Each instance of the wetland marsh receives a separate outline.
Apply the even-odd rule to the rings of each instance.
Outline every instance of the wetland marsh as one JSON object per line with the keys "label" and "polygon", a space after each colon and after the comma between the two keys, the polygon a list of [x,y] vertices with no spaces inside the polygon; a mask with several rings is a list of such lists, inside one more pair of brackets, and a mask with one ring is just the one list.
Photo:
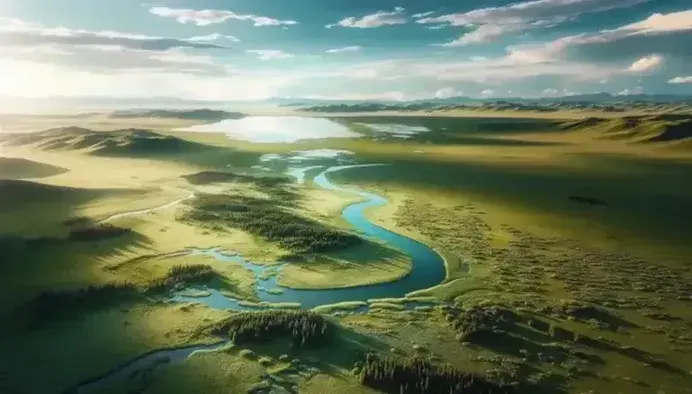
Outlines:
{"label": "wetland marsh", "polygon": [[[225,130],[172,120],[166,128],[135,132],[139,118],[115,119],[112,131],[93,130],[88,117],[74,117],[72,127],[0,135],[8,165],[0,172],[5,201],[0,249],[5,297],[0,304],[3,326],[0,388],[19,393],[84,392],[120,393],[133,390],[150,393],[301,392],[395,393],[404,381],[413,393],[442,388],[456,392],[580,392],[681,393],[691,387],[692,317],[689,204],[692,161],[685,136],[675,140],[639,139],[610,138],[610,129],[653,123],[660,133],[668,120],[643,118],[639,121],[577,123],[555,119],[512,119],[358,115],[329,118],[275,117],[249,130],[260,137],[254,141],[237,129]],[[308,130],[305,135],[275,128],[279,126]],[[255,122],[252,116],[223,122]],[[69,362],[64,361],[64,346],[72,349]],[[338,125],[338,135],[322,128]]]}

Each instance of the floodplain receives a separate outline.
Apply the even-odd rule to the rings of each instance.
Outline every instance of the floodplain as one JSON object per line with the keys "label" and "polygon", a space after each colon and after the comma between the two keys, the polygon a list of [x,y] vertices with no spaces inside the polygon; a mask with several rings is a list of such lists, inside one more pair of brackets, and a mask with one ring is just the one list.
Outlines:
{"label": "floodplain", "polygon": [[[104,116],[4,116],[0,141],[0,274],[2,278],[0,388],[12,393],[123,393],[270,393],[396,393],[403,392],[634,393],[682,393],[692,387],[692,243],[692,206],[692,118],[688,115],[570,116],[452,116],[384,114],[319,115],[341,132],[321,137],[312,118],[308,138],[299,138],[300,116],[285,123],[272,117],[268,137],[255,141],[209,126],[225,118],[217,113],[202,128],[195,117]],[[211,298],[222,297],[230,307],[217,308]],[[253,120],[251,132],[266,130]]]}

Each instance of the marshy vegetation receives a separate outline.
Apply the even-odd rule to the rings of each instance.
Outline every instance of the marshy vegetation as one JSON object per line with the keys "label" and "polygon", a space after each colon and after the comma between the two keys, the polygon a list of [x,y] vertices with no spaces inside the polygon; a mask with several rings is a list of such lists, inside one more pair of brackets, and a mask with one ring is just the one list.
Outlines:
{"label": "marshy vegetation", "polygon": [[217,183],[221,183],[240,182],[257,184],[259,186],[269,187],[285,185],[285,184],[290,183],[290,179],[285,177],[271,176],[257,176],[220,171],[202,171],[197,173],[189,174],[182,177],[190,183],[196,185],[201,185]]}
{"label": "marshy vegetation", "polygon": [[18,312],[32,324],[38,324],[62,317],[72,315],[89,310],[110,306],[121,303],[143,301],[152,296],[190,284],[207,281],[211,279],[216,275],[211,266],[202,264],[193,264],[189,265],[177,265],[172,267],[165,276],[145,284],[139,284],[127,281],[107,283],[99,285],[91,285],[77,289],[50,291],[43,292],[19,308]]}
{"label": "marshy vegetation", "polygon": [[170,268],[167,274],[163,277],[152,282],[147,285],[147,291],[163,290],[166,291],[171,290],[186,285],[202,282],[207,282],[215,277],[216,273],[211,266],[204,264],[191,264],[187,265],[176,265]]}
{"label": "marshy vegetation", "polygon": [[272,242],[276,242],[281,247],[296,255],[327,252],[359,244],[363,240],[354,234],[332,229],[317,221],[306,218],[278,205],[271,200],[245,196],[215,195],[200,195],[190,203],[192,209],[183,214],[182,219],[219,227],[226,226],[243,230]]}
{"label": "marshy vegetation", "polygon": [[266,342],[281,337],[290,337],[294,344],[301,346],[315,346],[325,343],[334,332],[336,328],[321,315],[315,312],[299,310],[267,310],[269,311],[235,313],[226,319],[214,325],[211,330],[216,334],[229,335],[234,342],[239,344],[253,342]]}
{"label": "marshy vegetation", "polygon": [[435,365],[418,356],[406,358],[395,358],[383,357],[372,354],[368,354],[363,364],[357,366],[357,376],[363,384],[385,393],[400,394],[448,393],[453,394],[459,393],[474,394],[510,393],[516,391],[511,387],[503,386],[492,382],[481,376],[463,372],[447,365]]}
{"label": "marshy vegetation", "polygon": [[239,183],[253,186],[259,191],[265,193],[278,204],[284,205],[295,201],[300,197],[289,187],[292,183],[290,179],[286,177],[263,175],[254,175],[230,172],[226,171],[202,171],[182,176],[185,180],[194,185],[203,185],[223,183]]}
{"label": "marshy vegetation", "polygon": [[464,310],[453,308],[448,309],[446,313],[446,318],[454,329],[458,332],[457,339],[461,341],[472,340],[474,336],[478,336],[498,329],[503,325],[515,322],[518,317],[515,313],[508,309],[497,306],[490,306],[486,307],[477,305]]}
{"label": "marshy vegetation", "polygon": [[[638,374],[645,374],[649,388],[683,376],[684,358],[689,352],[692,335],[684,305],[689,303],[691,270],[683,262],[645,260],[626,251],[589,246],[580,240],[557,237],[541,237],[508,225],[490,225],[485,212],[472,204],[443,207],[420,201],[409,201],[404,206],[405,214],[398,218],[399,224],[416,228],[453,255],[472,256],[470,266],[486,274],[477,284],[479,291],[460,297],[468,288],[467,282],[459,281],[460,288],[453,282],[446,287],[423,293],[462,303],[443,312],[465,350],[494,354],[488,360],[506,360],[497,364],[501,370],[508,360],[519,362],[515,380],[534,379],[551,393],[569,385],[609,385],[604,382],[612,377],[605,372],[615,358],[627,357],[632,366],[620,372],[618,378],[627,380]],[[451,277],[460,276],[461,263],[449,258]],[[612,383],[603,392],[629,390],[619,383]],[[670,349],[656,347],[660,340],[670,343]]]}

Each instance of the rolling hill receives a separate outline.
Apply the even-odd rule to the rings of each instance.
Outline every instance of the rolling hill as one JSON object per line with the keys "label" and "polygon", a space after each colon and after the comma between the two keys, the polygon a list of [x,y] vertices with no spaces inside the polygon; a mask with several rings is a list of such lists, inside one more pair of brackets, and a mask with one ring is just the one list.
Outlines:
{"label": "rolling hill", "polygon": [[73,126],[50,129],[35,133],[10,134],[3,136],[0,140],[11,146],[32,145],[40,149],[53,150],[85,150],[94,155],[115,156],[165,155],[198,152],[214,148],[210,146],[156,133],[142,129],[123,129],[111,131],[97,131]]}
{"label": "rolling hill", "polygon": [[23,179],[42,178],[60,174],[69,171],[63,168],[22,158],[6,157],[0,157],[0,179]]}
{"label": "rolling hill", "polygon": [[474,112],[497,111],[524,113],[528,112],[543,113],[557,113],[561,111],[583,111],[609,113],[621,113],[635,111],[642,113],[658,114],[663,113],[677,113],[692,114],[692,105],[684,102],[621,101],[617,102],[591,102],[587,101],[557,100],[519,101],[496,99],[471,102],[455,103],[443,101],[431,101],[388,103],[389,104],[366,102],[353,104],[341,103],[313,106],[303,106],[298,109],[307,112],[330,113],[360,113],[389,111],[390,112],[433,111],[439,112],[452,111],[470,111]]}
{"label": "rolling hill", "polygon": [[619,140],[631,143],[648,143],[667,144],[692,147],[692,116],[682,115],[658,115],[656,116],[624,117],[615,119],[587,118],[582,120],[564,123],[560,126],[565,130],[576,132],[586,132],[595,133],[597,139]]}
{"label": "rolling hill", "polygon": [[8,179],[0,179],[0,237],[12,235],[27,236],[39,236],[45,234],[53,234],[56,229],[63,229],[63,222],[72,217],[82,208],[99,199],[116,197],[120,196],[124,197],[142,192],[132,189],[104,188],[85,188],[50,185],[33,181]]}

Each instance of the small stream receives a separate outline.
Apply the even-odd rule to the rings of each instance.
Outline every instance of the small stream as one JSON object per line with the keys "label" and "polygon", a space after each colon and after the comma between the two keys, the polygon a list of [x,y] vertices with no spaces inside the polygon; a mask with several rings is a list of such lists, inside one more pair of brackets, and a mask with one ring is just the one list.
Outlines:
{"label": "small stream", "polygon": [[166,365],[170,365],[183,363],[189,356],[198,351],[212,351],[223,347],[230,340],[225,340],[213,344],[184,346],[176,348],[162,349],[157,350],[147,353],[116,367],[105,373],[78,384],[63,391],[63,394],[74,394],[97,393],[112,389],[114,382],[121,382],[141,380],[147,379],[147,374],[149,374],[159,367]]}

